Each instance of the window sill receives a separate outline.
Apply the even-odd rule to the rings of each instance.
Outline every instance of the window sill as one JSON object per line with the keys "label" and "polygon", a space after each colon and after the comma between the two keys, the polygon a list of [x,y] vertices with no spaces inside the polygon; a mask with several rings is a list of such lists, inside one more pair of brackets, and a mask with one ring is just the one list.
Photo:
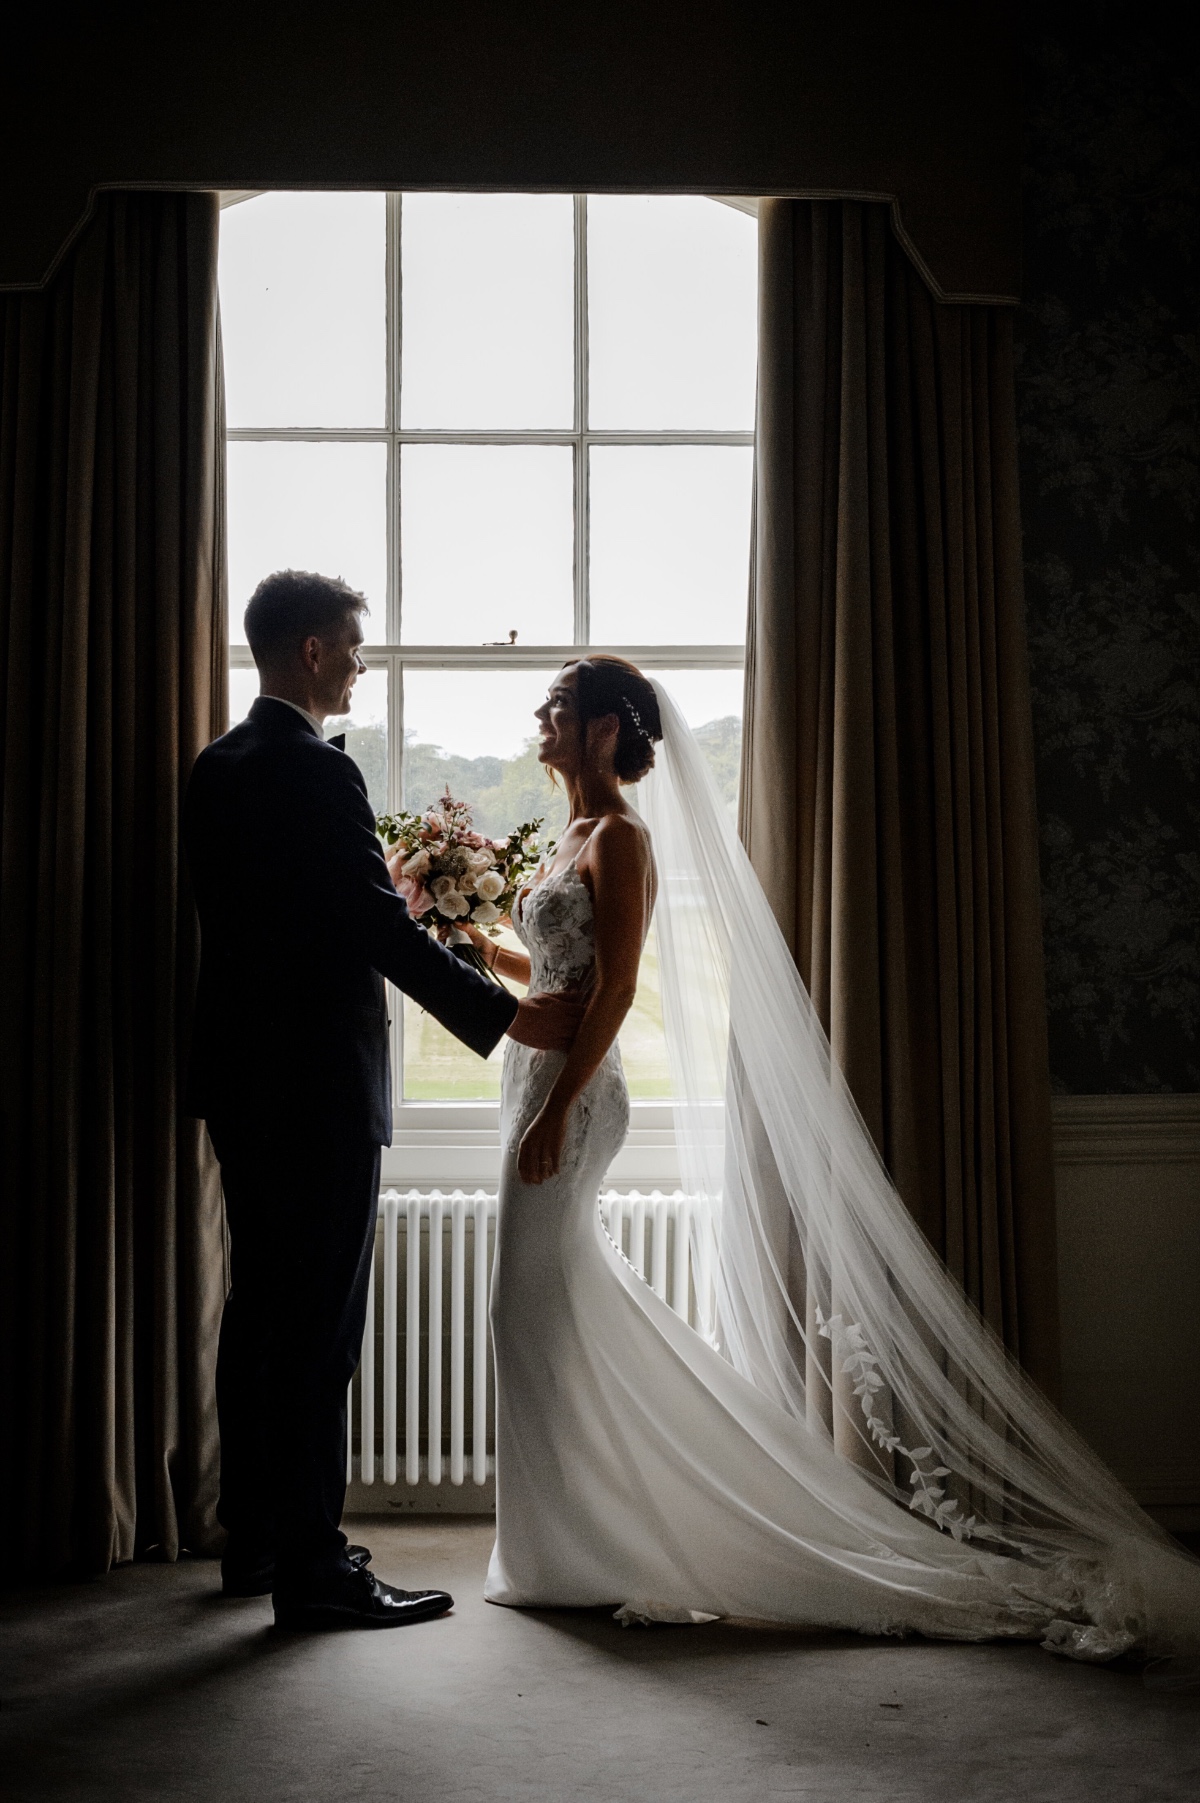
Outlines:
{"label": "window sill", "polygon": [[[490,1187],[497,1182],[500,1150],[499,1107],[497,1103],[406,1103],[393,1110],[393,1146],[383,1149],[382,1185],[417,1186],[428,1183],[444,1187]],[[671,1108],[661,1103],[633,1103],[628,1139],[607,1173],[606,1183],[635,1187],[677,1187],[679,1180]]]}

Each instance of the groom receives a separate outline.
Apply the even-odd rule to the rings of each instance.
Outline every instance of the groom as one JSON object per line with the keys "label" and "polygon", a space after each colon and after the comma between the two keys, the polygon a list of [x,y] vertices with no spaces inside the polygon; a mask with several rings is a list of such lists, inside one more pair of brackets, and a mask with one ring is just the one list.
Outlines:
{"label": "groom", "polygon": [[361,772],[336,741],[323,740],[323,720],[347,712],[361,659],[363,597],[337,579],[285,570],[260,582],[245,612],[246,636],[260,674],[260,693],[246,720],[203,750],[195,765],[185,799],[183,833],[200,918],[202,950],[187,1106],[206,1122],[221,1167],[231,1251],[231,1285],[221,1324],[216,1378],[222,1464],[218,1518],[229,1534],[221,1570],[226,1595],[273,1594],[276,1622],[285,1626],[393,1626],[429,1619],[453,1606],[444,1591],[404,1592],[373,1577],[366,1549],[348,1547],[338,1524],[345,1498],[346,1389],[359,1359],[374,1242],[381,1146],[392,1142],[386,977],[482,1057],[505,1035],[542,1049],[565,1049],[574,1037],[582,1005],[559,995],[517,1000],[470,969],[413,920],[389,879]]}

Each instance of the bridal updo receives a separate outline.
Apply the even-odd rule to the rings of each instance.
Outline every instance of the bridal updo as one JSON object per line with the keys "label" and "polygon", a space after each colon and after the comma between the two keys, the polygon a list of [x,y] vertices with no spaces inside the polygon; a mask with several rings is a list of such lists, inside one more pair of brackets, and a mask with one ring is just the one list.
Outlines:
{"label": "bridal updo", "polygon": [[615,773],[623,785],[640,781],[655,764],[655,744],[663,739],[657,697],[650,681],[631,662],[616,656],[600,653],[565,666],[575,672],[575,703],[584,734],[589,720],[615,714],[619,727],[614,760]]}

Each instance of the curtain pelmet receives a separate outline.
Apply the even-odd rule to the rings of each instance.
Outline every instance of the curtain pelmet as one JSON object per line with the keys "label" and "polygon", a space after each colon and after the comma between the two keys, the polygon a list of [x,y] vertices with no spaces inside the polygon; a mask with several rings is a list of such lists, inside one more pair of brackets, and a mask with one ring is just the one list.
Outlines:
{"label": "curtain pelmet", "polygon": [[935,304],[891,232],[885,207],[865,203],[777,201],[760,203],[761,292],[756,514],[741,832],[865,1118],[911,1212],[988,1321],[1046,1390],[1057,1388],[1057,1289],[1031,727],[1025,650],[1009,311]]}
{"label": "curtain pelmet", "polygon": [[179,1114],[178,1083],[199,950],[178,844],[179,797],[195,754],[224,725],[226,641],[221,466],[223,439],[216,305],[217,201],[211,194],[109,194],[49,290],[0,299],[0,642],[5,660],[0,725],[0,950],[4,1296],[3,1437],[12,1459],[2,1543],[17,1572],[40,1576],[68,1566],[95,1572],[154,1547],[166,1556],[212,1543],[216,1461],[210,1366],[225,1272],[219,1184],[202,1128]]}

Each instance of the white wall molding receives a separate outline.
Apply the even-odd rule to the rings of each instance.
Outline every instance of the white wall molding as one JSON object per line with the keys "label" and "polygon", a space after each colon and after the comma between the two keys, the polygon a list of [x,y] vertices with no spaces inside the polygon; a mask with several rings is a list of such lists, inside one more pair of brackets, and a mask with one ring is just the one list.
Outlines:
{"label": "white wall molding", "polygon": [[1166,1094],[1162,1095],[1086,1095],[1054,1098],[1052,1106],[1055,1164],[1155,1164],[1200,1162],[1200,1094]]}
{"label": "white wall molding", "polygon": [[1063,1366],[1063,1408],[1069,1419],[1144,1505],[1159,1512],[1200,1510],[1200,1096],[1194,1095],[1056,1097],[1053,1106]]}

